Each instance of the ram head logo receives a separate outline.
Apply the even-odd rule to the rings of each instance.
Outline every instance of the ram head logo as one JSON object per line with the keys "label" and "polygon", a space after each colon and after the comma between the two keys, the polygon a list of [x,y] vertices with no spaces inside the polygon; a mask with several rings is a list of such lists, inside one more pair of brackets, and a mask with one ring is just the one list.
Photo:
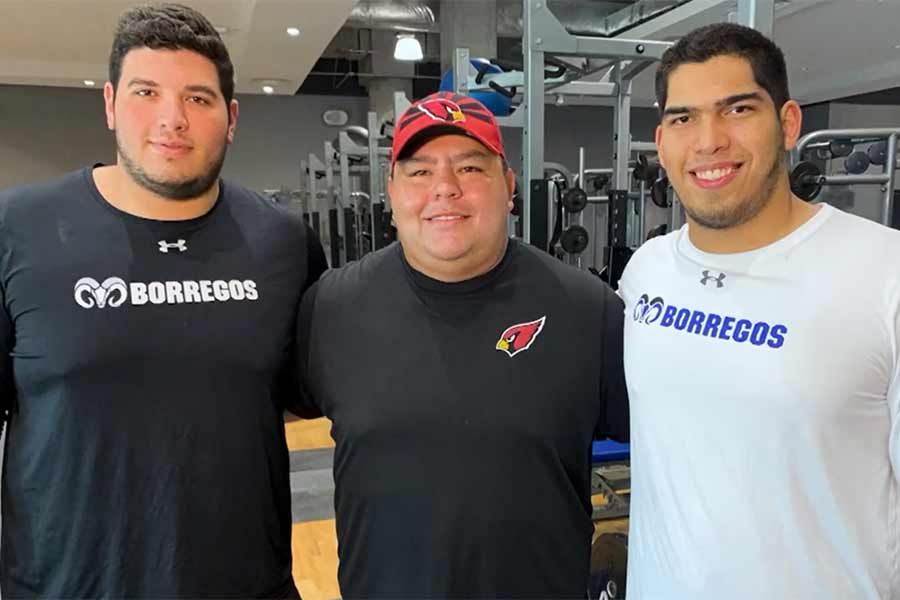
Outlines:
{"label": "ram head logo", "polygon": [[127,298],[128,289],[126,284],[121,278],[115,277],[107,278],[102,284],[89,277],[84,277],[77,281],[74,288],[74,299],[82,308],[89,309],[94,307],[103,308],[107,306],[117,307],[123,304]]}

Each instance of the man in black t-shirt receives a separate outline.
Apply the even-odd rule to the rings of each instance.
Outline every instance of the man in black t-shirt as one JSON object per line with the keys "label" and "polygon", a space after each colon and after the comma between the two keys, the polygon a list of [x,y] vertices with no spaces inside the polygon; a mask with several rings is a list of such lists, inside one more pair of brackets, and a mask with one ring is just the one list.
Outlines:
{"label": "man in black t-shirt", "polygon": [[303,292],[326,268],[321,246],[300,217],[239,186],[218,180],[227,144],[232,142],[237,116],[232,67],[222,40],[204,16],[179,5],[163,5],[127,10],[117,28],[104,95],[108,127],[116,132],[118,164],[80,170],[53,182],[0,192],[0,337],[4,344],[0,370],[0,403],[8,420],[2,483],[2,546],[0,550],[0,592],[4,598],[148,597],[298,597],[291,573],[291,516],[288,456],[282,411],[297,394],[293,377],[297,307]]}
{"label": "man in black t-shirt", "polygon": [[473,99],[440,92],[414,104],[397,120],[389,193],[400,242],[326,275],[305,294],[300,310],[298,339],[309,346],[299,353],[299,370],[307,393],[303,409],[309,417],[325,413],[333,422],[340,585],[345,598],[584,598],[588,587],[591,535],[590,448],[593,437],[628,438],[628,414],[622,362],[623,304],[602,281],[506,236],[508,213],[512,206],[513,175],[505,160],[501,136],[494,117]]}

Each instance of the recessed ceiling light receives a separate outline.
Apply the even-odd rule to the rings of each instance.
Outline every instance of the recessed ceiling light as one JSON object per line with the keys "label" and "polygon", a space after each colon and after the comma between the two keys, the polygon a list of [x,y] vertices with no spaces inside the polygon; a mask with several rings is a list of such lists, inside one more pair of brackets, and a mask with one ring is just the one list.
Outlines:
{"label": "recessed ceiling light", "polygon": [[893,47],[896,49],[900,49],[900,44],[897,44]]}
{"label": "recessed ceiling light", "polygon": [[83,82],[85,86],[92,87],[96,85],[96,82],[93,80],[89,80],[87,79],[83,81]]}
{"label": "recessed ceiling light", "polygon": [[262,86],[262,91],[266,94],[270,94],[270,95],[274,93],[274,87],[273,87],[269,85],[266,85]]}
{"label": "recessed ceiling light", "polygon": [[300,36],[301,32],[300,28],[294,27],[290,27],[286,30],[288,35],[292,37],[296,37]]}

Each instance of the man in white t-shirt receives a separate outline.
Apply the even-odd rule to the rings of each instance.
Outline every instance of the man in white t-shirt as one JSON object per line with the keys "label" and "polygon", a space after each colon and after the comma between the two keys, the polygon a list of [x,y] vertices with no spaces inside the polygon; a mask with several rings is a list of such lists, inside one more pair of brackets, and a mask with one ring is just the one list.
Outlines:
{"label": "man in white t-shirt", "polygon": [[801,109],[789,96],[783,54],[771,41],[749,28],[719,23],[690,32],[664,55],[655,83],[662,119],[656,133],[659,157],[686,211],[687,225],[669,235],[648,241],[631,259],[618,288],[626,304],[625,359],[632,418],[632,490],[628,599],[734,600],[747,598],[808,599],[884,599],[900,597],[900,502],[897,469],[900,464],[900,267],[900,233],[825,205],[811,206],[790,193],[786,156],[801,132]]}

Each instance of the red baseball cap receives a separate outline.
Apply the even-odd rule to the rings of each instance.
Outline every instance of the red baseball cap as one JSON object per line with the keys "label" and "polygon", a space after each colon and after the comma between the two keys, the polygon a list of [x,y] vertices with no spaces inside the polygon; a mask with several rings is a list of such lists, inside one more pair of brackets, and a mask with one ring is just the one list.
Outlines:
{"label": "red baseball cap", "polygon": [[410,142],[416,142],[420,145],[429,139],[438,135],[455,134],[466,135],[475,139],[493,152],[505,158],[501,134],[495,116],[475,99],[450,92],[438,92],[415,102],[404,112],[397,122],[392,146],[391,163],[395,162]]}

